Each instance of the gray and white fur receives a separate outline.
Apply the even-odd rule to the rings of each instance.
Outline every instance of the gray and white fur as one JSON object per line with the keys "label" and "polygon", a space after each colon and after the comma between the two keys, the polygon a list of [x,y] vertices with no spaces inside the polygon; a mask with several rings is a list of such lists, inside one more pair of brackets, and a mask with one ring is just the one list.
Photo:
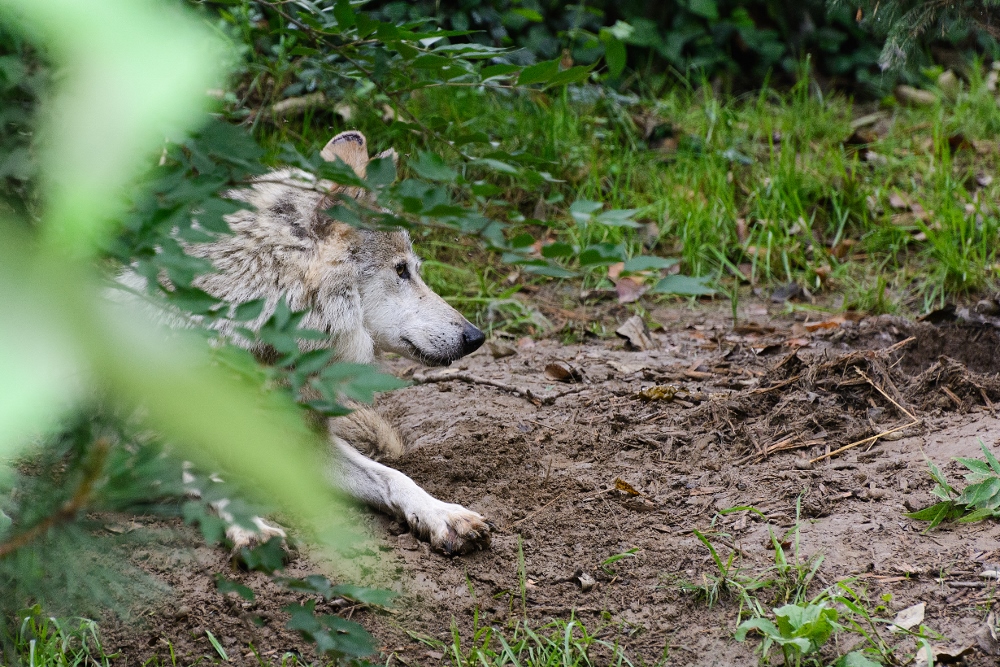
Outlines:
{"label": "gray and white fur", "polygon": [[[337,361],[371,363],[380,352],[394,352],[428,365],[446,365],[479,348],[485,336],[423,282],[407,231],[366,231],[335,220],[326,213],[340,195],[365,198],[364,190],[339,186],[299,170],[283,169],[258,178],[249,188],[226,192],[226,196],[251,206],[226,217],[234,234],[185,248],[191,254],[210,260],[217,271],[198,277],[193,285],[235,305],[258,299],[266,300],[264,311],[248,328],[259,327],[269,318],[282,295],[293,310],[308,310],[300,326],[327,333],[326,341],[302,340],[303,349],[333,347]],[[490,525],[479,513],[434,498],[407,476],[362,454],[357,447],[391,458],[403,452],[403,440],[395,429],[371,408],[361,408],[345,418],[328,420],[330,442],[336,453],[330,479],[352,497],[407,522],[412,532],[446,553],[462,553],[489,545]],[[363,177],[369,162],[366,138],[358,131],[347,131],[332,138],[321,153],[330,162],[339,157]],[[227,534],[236,546],[285,533],[261,521],[257,535],[232,524]],[[130,271],[120,281],[133,289],[144,289],[144,279]],[[225,334],[232,334],[232,325],[224,321],[216,326]],[[266,348],[252,350],[263,359],[270,355]],[[393,150],[375,156],[397,158]],[[250,343],[233,334],[232,340],[245,345]]]}

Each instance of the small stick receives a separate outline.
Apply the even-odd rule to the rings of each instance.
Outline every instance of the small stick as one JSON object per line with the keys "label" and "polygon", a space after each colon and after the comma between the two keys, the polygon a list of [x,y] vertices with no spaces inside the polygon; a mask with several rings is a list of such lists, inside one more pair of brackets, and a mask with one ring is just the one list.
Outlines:
{"label": "small stick", "polygon": [[531,518],[535,517],[554,504],[565,496],[565,492],[559,494],[556,498],[537,510],[527,515],[521,519],[512,523],[513,528],[517,526]]}
{"label": "small stick", "polygon": [[417,384],[425,384],[443,382],[456,381],[493,387],[531,401],[537,401],[542,405],[552,405],[558,398],[583,391],[589,387],[582,385],[575,387],[551,396],[538,396],[529,389],[523,389],[500,381],[477,377],[464,372],[457,373],[414,376],[413,381]]}
{"label": "small stick", "polygon": [[871,441],[873,442],[882,437],[905,429],[918,424],[921,420],[917,419],[909,423],[882,432],[876,435],[865,438],[852,443],[833,451],[810,460],[811,464],[834,456],[848,450]]}
{"label": "small stick", "polygon": [[753,389],[749,394],[762,394],[782,388],[798,380],[803,376],[797,375],[771,386],[764,388]]}
{"label": "small stick", "polygon": [[954,402],[958,408],[963,408],[964,404],[958,396],[946,386],[942,386],[941,388],[948,398]]}
{"label": "small stick", "polygon": [[855,370],[874,388],[895,406],[913,421],[917,421],[917,417],[901,405],[890,396],[881,388],[863,371],[856,368]]}
{"label": "small stick", "polygon": [[977,389],[978,388],[986,406],[990,412],[993,417],[996,417],[996,412],[993,404],[989,398],[983,387],[977,385]]}

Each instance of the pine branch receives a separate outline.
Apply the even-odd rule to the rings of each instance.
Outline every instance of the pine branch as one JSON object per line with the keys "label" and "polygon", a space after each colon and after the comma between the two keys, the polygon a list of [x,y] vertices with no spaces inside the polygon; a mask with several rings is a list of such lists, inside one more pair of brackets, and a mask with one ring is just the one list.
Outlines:
{"label": "pine branch", "polygon": [[14,536],[8,540],[0,544],[0,560],[6,557],[44,535],[52,528],[64,522],[72,521],[87,504],[91,497],[94,484],[103,471],[105,461],[110,448],[110,444],[107,439],[99,438],[94,443],[90,459],[84,469],[84,476],[71,498],[64,503],[56,512],[43,519],[30,528]]}

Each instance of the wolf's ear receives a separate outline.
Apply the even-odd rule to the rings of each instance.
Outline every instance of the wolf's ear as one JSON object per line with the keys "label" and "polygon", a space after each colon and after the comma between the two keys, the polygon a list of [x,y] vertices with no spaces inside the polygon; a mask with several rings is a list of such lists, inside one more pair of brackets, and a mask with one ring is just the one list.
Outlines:
{"label": "wolf's ear", "polygon": [[363,134],[354,130],[343,132],[333,137],[321,151],[321,155],[325,161],[335,161],[338,157],[353,169],[362,179],[365,174],[365,169],[369,160],[366,140]]}

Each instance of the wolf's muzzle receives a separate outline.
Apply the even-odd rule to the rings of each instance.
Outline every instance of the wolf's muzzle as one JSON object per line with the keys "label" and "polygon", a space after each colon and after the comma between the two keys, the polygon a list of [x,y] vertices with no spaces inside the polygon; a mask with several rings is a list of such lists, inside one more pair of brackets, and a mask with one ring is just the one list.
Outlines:
{"label": "wolf's muzzle", "polygon": [[475,351],[484,343],[485,339],[483,332],[469,322],[465,322],[462,333],[463,341],[462,355],[465,356]]}

